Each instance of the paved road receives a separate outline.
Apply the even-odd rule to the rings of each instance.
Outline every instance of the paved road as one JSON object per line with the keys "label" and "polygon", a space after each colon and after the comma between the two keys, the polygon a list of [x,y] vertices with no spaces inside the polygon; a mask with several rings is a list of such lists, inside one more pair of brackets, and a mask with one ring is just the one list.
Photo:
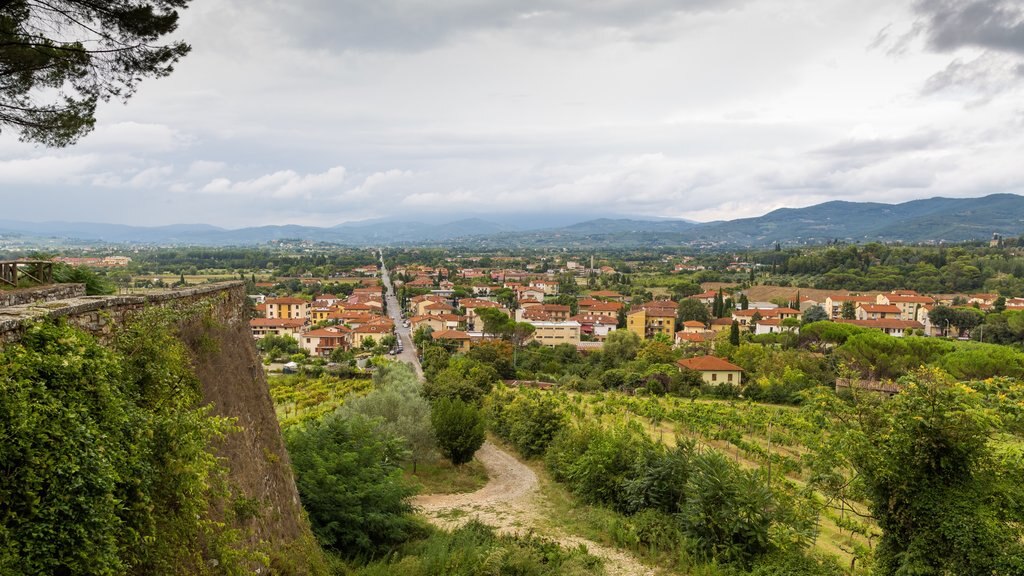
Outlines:
{"label": "paved road", "polygon": [[423,373],[411,337],[411,330],[403,325],[403,312],[398,301],[389,273],[385,265],[381,250],[380,255],[380,263],[381,277],[384,284],[388,312],[396,327],[396,334],[403,346],[403,351],[396,357],[400,360],[412,364],[419,378],[423,379]]}

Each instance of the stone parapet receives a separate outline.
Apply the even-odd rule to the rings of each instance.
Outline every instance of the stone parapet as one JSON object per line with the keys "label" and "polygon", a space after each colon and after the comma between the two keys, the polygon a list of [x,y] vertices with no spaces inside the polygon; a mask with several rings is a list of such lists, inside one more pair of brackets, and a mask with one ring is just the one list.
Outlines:
{"label": "stone parapet", "polygon": [[244,281],[231,281],[138,295],[84,296],[84,285],[59,285],[81,287],[81,294],[68,298],[47,300],[36,299],[29,302],[0,308],[0,344],[19,340],[25,326],[32,322],[46,318],[63,317],[73,324],[101,337],[111,335],[114,326],[124,321],[127,315],[151,305],[185,305],[223,294],[224,301],[217,315],[221,321],[232,322],[243,320],[242,314],[247,308]]}
{"label": "stone parapet", "polygon": [[84,284],[56,284],[52,285],[10,290],[0,290],[0,308],[29,304],[35,302],[47,302],[86,296],[86,288]]}

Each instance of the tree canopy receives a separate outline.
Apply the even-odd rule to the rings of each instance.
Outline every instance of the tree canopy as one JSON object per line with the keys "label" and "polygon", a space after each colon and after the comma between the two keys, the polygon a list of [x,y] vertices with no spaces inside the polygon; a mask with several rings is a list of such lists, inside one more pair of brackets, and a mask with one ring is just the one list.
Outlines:
{"label": "tree canopy", "polygon": [[96,103],[114,98],[125,100],[131,96],[144,78],[166,76],[172,72],[174,64],[189,52],[190,46],[181,40],[162,44],[161,40],[177,29],[178,11],[186,8],[190,0],[53,0],[45,2],[36,0],[0,0],[0,128],[9,127],[20,133],[21,140],[59,147],[72,144],[94,128]]}

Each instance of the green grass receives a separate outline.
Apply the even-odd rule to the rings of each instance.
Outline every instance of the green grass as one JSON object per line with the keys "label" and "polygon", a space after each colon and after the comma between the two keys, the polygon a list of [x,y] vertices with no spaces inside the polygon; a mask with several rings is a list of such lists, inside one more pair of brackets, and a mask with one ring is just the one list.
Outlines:
{"label": "green grass", "polygon": [[486,470],[478,460],[474,460],[462,466],[454,466],[447,460],[439,459],[435,461],[417,463],[415,475],[412,471],[412,463],[407,464],[403,467],[405,478],[410,481],[421,486],[421,494],[452,494],[473,492],[481,488],[486,484],[488,477]]}

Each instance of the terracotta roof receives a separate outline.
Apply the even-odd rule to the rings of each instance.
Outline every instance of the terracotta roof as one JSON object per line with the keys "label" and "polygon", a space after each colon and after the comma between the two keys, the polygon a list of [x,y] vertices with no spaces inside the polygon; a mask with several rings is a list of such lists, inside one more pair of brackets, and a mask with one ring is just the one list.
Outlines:
{"label": "terracotta roof", "polygon": [[718,318],[711,321],[711,325],[720,325],[718,326],[724,325],[731,326],[733,320],[727,317],[725,318]]}
{"label": "terracotta roof", "polygon": [[652,300],[654,301],[647,302],[640,305],[641,307],[649,309],[650,308],[665,308],[678,309],[678,303],[674,301],[670,300]]}
{"label": "terracotta roof", "polygon": [[309,301],[305,300],[301,298],[289,297],[280,297],[278,298],[271,298],[266,300],[267,304],[287,305],[302,304],[309,304]]}
{"label": "terracotta roof", "polygon": [[926,304],[935,302],[932,298],[926,296],[902,295],[897,295],[889,294],[884,296],[889,300],[890,303],[896,302],[903,303],[915,303]]}
{"label": "terracotta roof", "polygon": [[693,328],[705,328],[705,323],[698,321],[693,320],[689,321],[682,322],[684,327]]}
{"label": "terracotta roof", "polygon": [[[338,330],[334,329],[325,328],[310,331],[303,334],[303,337],[343,337],[345,334]],[[346,333],[351,331],[346,328],[345,329]]]}
{"label": "terracotta roof", "polygon": [[681,359],[676,363],[683,368],[700,371],[742,371],[742,368],[715,356],[699,356],[693,358]]}
{"label": "terracotta roof", "polygon": [[617,312],[623,308],[623,304],[618,302],[599,302],[596,304],[585,305],[581,302],[579,307],[594,311],[600,311]]}
{"label": "terracotta roof", "polygon": [[469,340],[470,338],[466,332],[454,330],[440,330],[432,333],[431,335],[434,340],[442,339],[455,340]]}
{"label": "terracotta roof", "polygon": [[923,329],[924,325],[918,321],[912,320],[888,319],[862,320],[854,320],[840,319],[835,322],[854,325],[867,328],[888,329]]}
{"label": "terracotta roof", "polygon": [[298,328],[303,326],[307,323],[305,319],[297,318],[290,319],[271,318],[256,318],[249,321],[251,327],[277,327]]}
{"label": "terracotta roof", "polygon": [[677,340],[687,341],[697,343],[701,343],[705,342],[709,339],[705,334],[699,333],[695,333],[677,332],[675,336]]}
{"label": "terracotta roof", "polygon": [[365,324],[353,330],[353,332],[357,334],[364,333],[386,333],[391,331],[393,326],[381,324]]}
{"label": "terracotta roof", "polygon": [[877,297],[871,296],[865,296],[843,295],[829,295],[828,298],[835,302],[843,302],[847,301],[858,302],[875,302]]}
{"label": "terracotta roof", "polygon": [[859,308],[868,313],[893,313],[898,314],[901,312],[900,308],[894,305],[866,304],[860,304]]}
{"label": "terracotta roof", "polygon": [[650,317],[675,317],[675,311],[669,308],[653,308],[651,309],[635,308],[628,314],[631,315],[643,312]]}
{"label": "terracotta roof", "polygon": [[475,298],[464,298],[458,301],[460,307],[467,308],[500,308],[501,304],[497,302],[493,301]]}
{"label": "terracotta roof", "polygon": [[617,324],[617,318],[612,316],[596,314],[577,314],[569,319],[584,324],[598,324],[596,323],[611,325]]}

